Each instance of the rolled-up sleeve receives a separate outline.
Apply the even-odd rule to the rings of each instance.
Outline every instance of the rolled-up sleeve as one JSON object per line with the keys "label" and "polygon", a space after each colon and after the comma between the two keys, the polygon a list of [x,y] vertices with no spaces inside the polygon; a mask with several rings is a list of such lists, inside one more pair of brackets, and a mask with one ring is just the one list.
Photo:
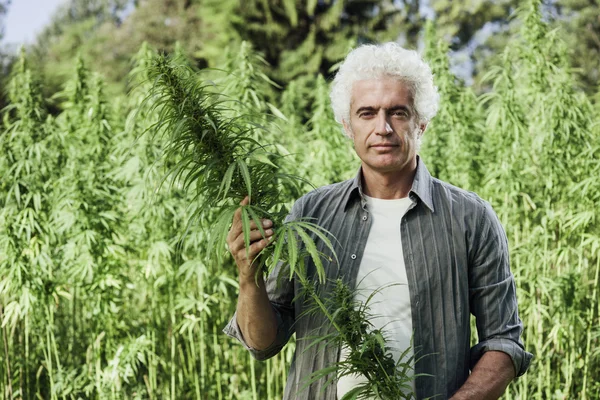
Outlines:
{"label": "rolled-up sleeve", "polygon": [[[293,327],[294,317],[294,310],[291,304],[280,304],[270,300],[275,313],[277,324],[277,332],[275,340],[268,348],[260,350],[252,348],[245,340],[237,322],[237,311],[233,316],[224,329],[223,332],[227,335],[238,340],[257,360],[265,360],[274,356],[278,353],[289,340],[294,331]],[[271,279],[269,278],[267,282],[268,287]],[[270,298],[271,300],[271,292],[268,292]]]}
{"label": "rolled-up sleeve", "polygon": [[521,376],[526,372],[531,362],[533,355],[525,350],[520,337],[523,330],[523,324],[518,315],[518,311],[515,282],[509,266],[508,245],[506,235],[496,215],[489,204],[485,202],[482,216],[479,222],[475,240],[476,245],[473,252],[469,274],[469,283],[470,309],[476,319],[479,343],[472,347],[470,352],[471,370],[486,351],[502,351],[511,357],[515,370],[515,376]]}

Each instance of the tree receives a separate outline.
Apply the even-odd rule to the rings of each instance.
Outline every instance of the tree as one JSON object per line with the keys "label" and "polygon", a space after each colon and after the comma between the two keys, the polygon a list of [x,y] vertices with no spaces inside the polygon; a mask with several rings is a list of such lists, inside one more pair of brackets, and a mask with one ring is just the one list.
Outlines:
{"label": "tree", "polygon": [[572,50],[572,59],[573,67],[577,68],[577,73],[581,80],[581,86],[588,94],[592,94],[599,88],[598,84],[600,77],[600,1],[596,0],[583,1],[579,0],[562,0],[559,2],[553,2],[556,18],[565,36],[565,40],[569,45]]}
{"label": "tree", "polygon": [[[502,61],[497,57],[507,45],[510,38],[518,35],[521,28],[521,21],[512,17],[519,8],[522,2],[511,0],[479,0],[471,2],[466,6],[461,2],[452,2],[448,0],[433,0],[430,5],[436,16],[436,26],[440,35],[450,42],[450,48],[467,56],[467,61],[462,63],[468,66],[477,86],[491,65]],[[570,48],[572,54],[570,58],[572,66],[578,69],[579,84],[589,95],[597,90],[597,83],[600,76],[600,20],[597,15],[600,4],[597,0],[584,1],[574,0],[557,0],[545,2],[541,5],[541,12],[552,28],[561,29],[561,35]],[[489,87],[478,87],[478,91],[488,91]]]}
{"label": "tree", "polygon": [[121,94],[126,90],[131,58],[145,41],[153,47],[168,53],[174,51],[176,43],[180,42],[188,54],[193,54],[198,51],[202,38],[200,34],[201,21],[197,3],[185,0],[144,0],[140,1],[126,0],[96,0],[89,4],[84,0],[72,0],[68,4],[59,10],[48,27],[42,32],[33,48],[36,65],[43,71],[49,92],[56,92],[65,79],[65,75],[79,53],[94,70],[102,75],[107,84],[106,91],[110,95]]}
{"label": "tree", "polygon": [[[0,48],[0,88],[5,86],[6,73],[7,74],[6,70],[7,57],[2,48]],[[0,42],[2,41],[4,34],[4,29],[3,18],[7,11],[10,4],[11,0],[0,0]],[[4,107],[5,104],[4,93],[0,93],[0,109]]]}
{"label": "tree", "polygon": [[[386,0],[372,1],[321,1],[297,2],[286,0],[268,1],[260,0],[253,0],[239,3],[231,20],[231,24],[241,37],[252,42],[256,49],[265,54],[266,59],[273,67],[271,74],[277,81],[286,82],[301,75],[313,75],[319,72],[328,77],[331,73],[331,68],[345,56],[349,49],[362,42],[393,40],[398,36],[401,26],[407,31],[416,24],[408,12],[403,12],[391,1]],[[409,42],[415,43],[415,38],[409,37]]]}
{"label": "tree", "polygon": [[[11,2],[11,0],[4,0],[0,1],[0,22],[1,20],[1,19],[6,13]],[[0,38],[2,37],[3,33],[3,25],[0,25]]]}
{"label": "tree", "polygon": [[8,7],[10,4],[10,0],[2,0],[4,1],[0,1],[0,39],[2,39],[3,35],[4,28],[2,22],[3,15],[6,14]]}

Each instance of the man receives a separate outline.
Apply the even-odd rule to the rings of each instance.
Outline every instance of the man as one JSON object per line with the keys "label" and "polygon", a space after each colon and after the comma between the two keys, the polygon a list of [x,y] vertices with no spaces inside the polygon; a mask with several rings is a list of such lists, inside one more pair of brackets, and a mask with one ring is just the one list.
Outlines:
{"label": "man", "polygon": [[[392,290],[384,289],[372,310],[375,315],[383,313],[383,320],[374,325],[388,328],[388,337],[403,351],[412,336],[417,362],[415,366],[415,389],[417,398],[498,399],[512,379],[526,372],[532,356],[524,350],[520,338],[522,324],[518,316],[514,280],[509,268],[506,236],[490,205],[475,195],[433,178],[417,155],[421,138],[429,121],[437,112],[438,98],[430,69],[414,51],[408,51],[393,43],[378,46],[366,45],[353,50],[344,61],[333,83],[331,96],[334,113],[353,143],[362,164],[356,178],[317,189],[296,201],[289,219],[308,217],[335,235],[339,265],[329,264],[326,272],[329,280],[341,278],[352,287],[372,289],[383,283],[396,283]],[[307,386],[306,381],[312,373],[346,357],[340,348],[311,346],[311,337],[327,333],[330,328],[321,315],[306,314],[298,282],[277,281],[276,272],[265,281],[255,282],[254,258],[269,243],[272,233],[272,221],[263,221],[267,239],[252,225],[251,247],[246,253],[239,214],[234,219],[228,239],[229,248],[238,265],[240,288],[237,310],[224,332],[238,339],[259,359],[271,357],[279,351],[295,331],[297,346],[284,395],[284,399],[337,399],[358,383],[350,379],[324,387],[322,380]],[[476,316],[479,344],[470,348],[470,313]],[[328,293],[331,283],[326,283],[321,292]]]}

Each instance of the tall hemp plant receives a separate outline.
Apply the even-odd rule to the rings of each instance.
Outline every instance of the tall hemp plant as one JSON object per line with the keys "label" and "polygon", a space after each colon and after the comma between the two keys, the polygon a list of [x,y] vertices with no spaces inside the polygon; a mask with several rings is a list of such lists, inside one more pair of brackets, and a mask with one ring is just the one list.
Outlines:
{"label": "tall hemp plant", "polygon": [[[0,194],[0,329],[3,359],[0,369],[7,397],[34,397],[37,389],[50,394],[50,398],[56,398],[54,375],[61,372],[61,362],[56,343],[54,314],[55,306],[64,293],[55,275],[56,259],[53,250],[56,238],[50,226],[50,217],[54,201],[51,183],[57,172],[60,160],[58,151],[60,140],[52,118],[47,115],[39,81],[27,66],[26,53],[22,50],[9,85],[9,97],[11,104],[3,110],[3,128],[0,137]],[[43,369],[36,361],[43,359]]]}
{"label": "tall hemp plant", "polygon": [[[187,222],[195,207],[201,207],[205,199],[195,199],[197,194],[183,191],[182,182],[163,180],[163,171],[172,168],[178,159],[162,157],[163,147],[155,141],[148,140],[148,135],[139,136],[139,132],[150,130],[158,120],[151,104],[142,100],[154,82],[146,75],[154,53],[146,44],[136,57],[132,78],[133,88],[130,97],[133,110],[129,115],[125,138],[132,145],[123,154],[123,170],[118,174],[132,185],[126,196],[135,208],[138,218],[133,219],[131,227],[139,239],[140,259],[152,304],[151,336],[156,350],[149,380],[149,392],[176,399],[182,392],[200,399],[206,396],[217,399],[232,396],[259,398],[265,396],[272,398],[282,391],[291,354],[282,354],[264,365],[255,366],[254,361],[245,362],[251,355],[224,338],[220,331],[235,308],[233,300],[237,286],[232,265],[219,265],[205,261],[209,240],[207,232],[208,221],[214,220],[214,212],[208,210],[191,225]],[[235,86],[243,73],[232,68],[227,76],[232,78],[227,83]],[[156,379],[166,374],[171,377],[166,393],[164,383]],[[177,64],[186,65],[185,55],[180,53],[175,56]],[[180,375],[183,365],[188,366],[184,369],[190,380],[180,381]],[[164,319],[171,321],[169,332],[164,329]],[[230,117],[234,118],[240,111],[232,108]],[[244,84],[248,91],[259,90]],[[161,343],[168,343],[167,353]],[[184,383],[189,381],[193,384],[191,388]],[[180,242],[183,232],[186,240]],[[164,370],[162,359],[167,362]],[[216,79],[223,75],[218,71]]]}
{"label": "tall hemp plant", "polygon": [[[328,257],[331,262],[335,256],[331,240],[321,228],[305,220],[283,221],[286,213],[284,193],[299,197],[299,187],[305,181],[285,171],[289,167],[275,146],[263,144],[256,140],[264,128],[251,123],[253,115],[237,115],[231,110],[230,99],[225,98],[200,79],[193,69],[160,55],[148,69],[148,77],[153,84],[148,99],[159,118],[153,129],[157,133],[168,135],[165,157],[178,161],[172,168],[173,177],[180,181],[186,189],[193,191],[197,219],[206,218],[209,211],[214,213],[211,222],[212,237],[208,256],[222,263],[226,237],[238,202],[247,195],[250,204],[240,207],[245,241],[249,244],[250,221],[254,220],[260,228],[260,218],[270,218],[275,224],[274,244],[264,249],[259,258],[261,269],[271,272],[282,262],[286,265],[280,274],[281,279],[297,279],[305,290],[305,295],[314,305],[314,309],[326,316],[337,333],[320,339],[336,344],[347,341],[351,352],[348,362],[317,372],[312,379],[322,379],[339,369],[342,375],[361,371],[369,381],[346,397],[361,396],[374,393],[383,398],[404,398],[410,396],[406,371],[408,364],[394,362],[381,332],[369,330],[365,308],[353,308],[352,291],[342,292],[333,298],[346,303],[344,318],[333,314],[342,303],[332,306],[331,299],[323,300],[319,294],[318,285],[324,283],[325,273],[321,257]],[[314,277],[306,269],[306,257],[310,257],[316,266]],[[355,324],[348,324],[347,316]]]}
{"label": "tall hemp plant", "polygon": [[[144,73],[155,52],[145,43],[134,57],[134,65],[130,75],[131,88],[128,99],[129,113],[124,131],[120,133],[120,140],[128,144],[120,149],[117,155],[121,167],[114,171],[116,179],[124,185],[123,195],[127,200],[128,211],[136,217],[127,220],[129,236],[135,238],[133,262],[139,272],[138,281],[140,291],[134,300],[143,313],[147,326],[143,331],[150,342],[148,354],[148,372],[144,381],[148,395],[152,398],[176,398],[184,393],[191,398],[191,392],[199,399],[199,393],[203,388],[206,375],[203,330],[199,334],[200,344],[193,340],[188,344],[184,339],[194,335],[184,335],[179,328],[180,297],[196,300],[198,288],[189,283],[194,278],[201,282],[206,271],[184,249],[177,254],[179,233],[186,229],[185,210],[187,206],[183,191],[177,186],[163,187],[162,170],[161,148],[144,136],[139,135],[155,123],[156,119],[143,100],[148,89]],[[194,349],[190,356],[189,370],[186,379],[190,385],[183,385],[178,380],[178,373],[186,363],[180,352],[188,348]],[[189,244],[202,249],[200,238],[193,232],[188,235]],[[196,267],[196,277],[191,274],[182,275],[182,269],[189,264]],[[205,306],[194,301],[191,308]],[[192,311],[186,310],[188,315],[193,315]],[[197,371],[198,357],[200,366]]]}
{"label": "tall hemp plant", "polygon": [[[213,225],[211,229],[215,234],[212,238],[207,259],[223,260],[225,240],[237,203],[248,193],[251,204],[243,208],[244,227],[248,234],[251,219],[258,220],[260,215],[281,222],[288,211],[281,208],[281,192],[291,192],[299,196],[298,184],[290,174],[280,173],[276,164],[282,157],[254,140],[256,127],[246,121],[233,110],[225,108],[230,99],[217,96],[203,87],[192,70],[176,61],[157,58],[149,70],[150,82],[154,82],[150,97],[155,104],[168,106],[158,110],[159,119],[157,123],[158,128],[166,127],[171,137],[171,145],[166,151],[172,160],[180,160],[173,168],[186,187],[192,186],[193,200],[198,203],[193,207],[199,211],[197,220],[209,219]],[[330,244],[328,238],[316,226],[304,221],[296,221],[280,225],[278,245],[272,247],[277,259],[287,257],[295,268],[303,268],[303,256],[298,248],[296,234],[311,245],[310,251],[317,262],[321,262],[313,240],[306,231],[314,233]],[[263,265],[267,265],[268,260],[264,256]],[[228,118],[224,117],[226,113],[233,116]]]}
{"label": "tall hemp plant", "polygon": [[587,97],[576,89],[575,75],[569,66],[566,47],[557,31],[549,30],[540,13],[541,2],[532,0],[523,5],[517,15],[521,24],[519,40],[504,51],[503,64],[490,70],[486,77],[494,89],[482,97],[481,102],[486,108],[485,134],[481,151],[491,166],[485,173],[482,191],[494,204],[507,230],[520,303],[520,312],[525,324],[525,346],[538,355],[531,368],[533,373],[525,375],[509,388],[508,398],[596,398],[600,390],[596,377],[600,367],[598,353],[593,350],[598,338],[598,283],[600,264],[597,213],[599,187],[594,175],[598,173],[600,148],[594,135],[598,120]]}
{"label": "tall hemp plant", "polygon": [[[280,155],[288,156],[287,146],[289,145],[286,133],[289,121],[287,117],[274,105],[275,91],[280,87],[266,76],[264,70],[267,64],[262,55],[254,51],[250,43],[244,41],[238,46],[232,46],[226,52],[226,57],[215,81],[220,93],[228,106],[226,112],[226,117],[241,117],[243,122],[253,133],[253,138],[261,143],[271,143]],[[249,360],[250,368],[250,374],[249,381],[253,398],[260,398],[256,376],[262,373],[265,378],[266,392],[267,397],[277,396],[283,389],[295,347],[295,342],[291,341],[286,350],[261,365],[247,352],[243,356]],[[281,187],[280,199],[287,199],[286,207],[290,204],[296,193],[301,192],[301,188],[295,187],[291,188],[295,193],[285,193],[285,187]],[[246,376],[244,365],[235,362],[225,367],[242,376]],[[232,272],[236,269],[234,264],[229,260],[227,270]],[[213,264],[217,270],[222,270],[222,265]],[[220,342],[220,346],[227,347],[231,342],[226,343]],[[206,228],[210,227],[210,221],[207,220]],[[237,346],[229,351],[238,351]],[[222,314],[227,317],[232,313]],[[251,119],[244,116],[253,115]],[[235,303],[229,305],[235,308]],[[231,274],[234,279],[236,274]],[[219,326],[225,325],[221,322]]]}
{"label": "tall hemp plant", "polygon": [[433,120],[429,124],[423,139],[423,144],[421,155],[424,159],[433,176],[437,177],[465,189],[471,189],[479,185],[481,178],[481,164],[487,162],[479,156],[479,148],[483,135],[483,130],[481,114],[477,104],[477,99],[472,89],[467,87],[452,74],[448,55],[449,45],[447,41],[437,35],[433,21],[429,21],[426,25],[425,32],[425,52],[424,57],[428,62],[434,75],[434,81],[440,95],[440,109]]}
{"label": "tall hemp plant", "polygon": [[[209,211],[192,226],[187,221],[198,201],[194,201],[195,194],[185,192],[180,182],[169,182],[163,179],[164,171],[173,167],[178,160],[162,157],[163,148],[160,144],[139,133],[151,129],[158,119],[151,104],[142,100],[153,85],[146,73],[155,53],[145,44],[135,58],[131,77],[132,89],[129,96],[131,110],[125,131],[119,136],[126,144],[118,156],[122,166],[115,174],[126,187],[123,194],[135,218],[130,221],[130,236],[135,237],[136,261],[145,286],[136,302],[148,313],[149,326],[147,331],[152,343],[146,391],[153,397],[169,398],[190,397],[201,399],[206,397],[220,399],[227,396],[260,398],[266,394],[269,399],[282,390],[281,375],[285,368],[285,363],[274,360],[267,363],[267,372],[262,368],[243,362],[249,356],[242,348],[224,340],[220,330],[235,307],[232,301],[237,285],[232,269],[205,262],[208,240],[205,220],[212,220],[213,214]],[[177,63],[186,65],[185,55],[179,51],[176,55]],[[185,241],[179,240],[185,231]]]}
{"label": "tall hemp plant", "polygon": [[116,117],[104,94],[104,85],[100,77],[90,72],[83,61],[78,59],[74,76],[58,96],[65,99],[62,112],[56,121],[64,133],[65,161],[61,176],[55,182],[58,194],[53,220],[53,228],[61,237],[58,248],[62,256],[60,270],[64,280],[68,282],[70,296],[61,309],[65,341],[64,358],[72,368],[66,376],[63,392],[90,393],[107,396],[136,389],[124,384],[135,373],[143,362],[147,343],[143,335],[125,339],[124,332],[136,332],[126,320],[115,318],[129,301],[130,293],[125,288],[130,287],[136,279],[130,273],[128,257],[129,247],[124,226],[125,214],[118,183],[110,173],[117,163],[112,154],[116,145],[114,132],[123,125],[122,118]]}
{"label": "tall hemp plant", "polygon": [[[234,212],[239,207],[236,203],[247,195],[250,201],[249,205],[242,207],[242,218],[245,240],[249,245],[250,220],[260,222],[260,218],[269,218],[277,222],[283,221],[288,212],[282,205],[280,194],[282,187],[298,195],[298,181],[293,175],[280,171],[284,161],[282,156],[268,146],[261,144],[252,137],[256,128],[244,122],[244,117],[225,118],[226,102],[217,93],[211,92],[208,85],[200,80],[192,69],[161,56],[156,58],[149,70],[149,78],[155,82],[147,99],[153,102],[155,110],[160,117],[154,128],[157,132],[169,134],[169,144],[165,151],[167,157],[178,160],[172,171],[173,176],[183,182],[185,188],[193,190],[197,199],[207,202],[197,209],[197,217],[203,217],[216,206],[220,211],[215,217],[213,227],[215,233],[210,251],[220,262],[223,258],[226,238]],[[261,266],[269,270],[273,269],[279,260],[289,261],[289,274],[293,277],[297,273],[304,279],[309,279],[304,273],[303,254],[297,245],[298,240],[306,245],[306,254],[311,256],[317,267],[317,275],[322,281],[325,276],[319,251],[307,232],[315,234],[333,250],[330,240],[318,226],[305,221],[291,221],[280,224],[275,234],[276,245],[270,246],[261,259]]]}
{"label": "tall hemp plant", "polygon": [[310,96],[311,102],[310,117],[296,140],[296,144],[303,143],[303,147],[297,147],[296,152],[301,159],[296,164],[305,168],[304,174],[319,186],[326,185],[353,177],[357,173],[358,160],[351,140],[342,133],[341,125],[335,121],[330,104],[329,93],[329,86],[323,75],[319,74],[314,81]]}

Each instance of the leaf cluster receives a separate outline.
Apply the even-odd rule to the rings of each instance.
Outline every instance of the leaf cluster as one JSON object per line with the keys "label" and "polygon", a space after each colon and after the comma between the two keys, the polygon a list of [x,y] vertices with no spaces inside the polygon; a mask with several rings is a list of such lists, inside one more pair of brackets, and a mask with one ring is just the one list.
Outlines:
{"label": "leaf cluster", "polygon": [[[256,131],[267,128],[251,122],[252,115],[238,115],[230,109],[233,101],[216,92],[213,85],[200,80],[193,69],[173,59],[158,55],[148,69],[148,78],[153,84],[147,99],[158,114],[158,120],[151,130],[168,136],[165,157],[177,161],[171,171],[173,178],[182,182],[184,189],[194,190],[198,218],[210,210],[218,209],[213,228],[212,252],[221,260],[221,250],[225,243],[228,229],[239,200],[248,195],[250,205],[242,206],[242,218],[245,243],[249,245],[250,221],[255,221],[263,235],[261,219],[269,218],[279,227],[273,236],[278,245],[269,247],[263,252],[262,263],[270,260],[272,269],[280,259],[289,261],[292,275],[295,271],[303,255],[302,244],[317,266],[319,276],[324,277],[321,256],[309,232],[322,239],[328,248],[332,249],[332,244],[320,227],[306,221],[282,222],[287,211],[282,205],[286,202],[281,193],[298,195],[303,179],[284,171],[284,156],[279,153],[276,146],[259,143],[256,139]],[[275,253],[277,257],[268,257],[269,252]]]}
{"label": "leaf cluster", "polygon": [[[330,334],[315,338],[311,346],[324,344],[337,346],[343,349],[341,353],[346,353],[346,357],[330,366],[313,373],[306,385],[320,379],[327,378],[326,385],[345,376],[363,376],[367,381],[358,385],[343,396],[342,400],[375,398],[388,400],[395,399],[414,399],[411,383],[414,377],[411,373],[413,369],[414,359],[410,347],[404,350],[396,361],[387,342],[388,338],[385,330],[375,329],[370,321],[374,318],[370,311],[370,304],[375,295],[384,288],[377,289],[369,295],[364,302],[357,299],[356,289],[351,289],[342,279],[338,279],[332,283],[333,292],[323,301],[330,324],[334,328]],[[322,312],[321,307],[315,305],[306,312],[308,313]],[[333,377],[328,375],[335,373]]]}

